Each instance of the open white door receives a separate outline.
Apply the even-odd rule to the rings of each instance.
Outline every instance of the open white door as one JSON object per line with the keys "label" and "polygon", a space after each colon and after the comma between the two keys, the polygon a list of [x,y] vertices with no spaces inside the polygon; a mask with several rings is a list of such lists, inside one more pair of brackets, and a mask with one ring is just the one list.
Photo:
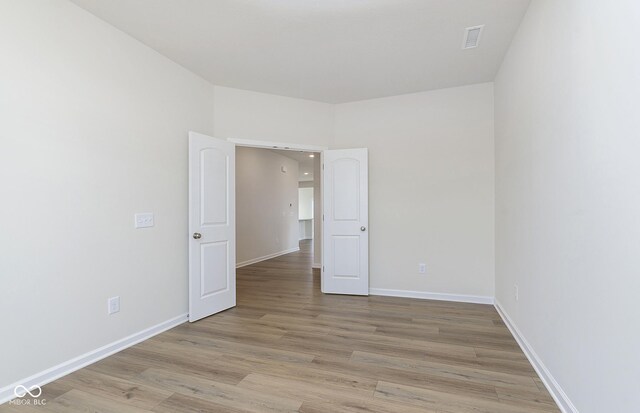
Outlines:
{"label": "open white door", "polygon": [[321,288],[323,293],[369,295],[368,228],[368,149],[348,149],[346,150],[327,150],[323,152],[323,249],[322,253],[323,265]]}
{"label": "open white door", "polygon": [[235,144],[190,131],[189,136],[189,299],[189,321],[195,321],[236,305],[235,202]]}

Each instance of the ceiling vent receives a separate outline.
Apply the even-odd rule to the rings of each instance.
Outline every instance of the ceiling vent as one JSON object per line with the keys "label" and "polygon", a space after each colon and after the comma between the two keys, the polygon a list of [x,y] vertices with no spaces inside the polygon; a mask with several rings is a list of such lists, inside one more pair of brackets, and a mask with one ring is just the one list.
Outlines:
{"label": "ceiling vent", "polygon": [[463,42],[462,49],[469,49],[477,47],[479,43],[481,35],[484,25],[475,26],[466,28],[464,37]]}

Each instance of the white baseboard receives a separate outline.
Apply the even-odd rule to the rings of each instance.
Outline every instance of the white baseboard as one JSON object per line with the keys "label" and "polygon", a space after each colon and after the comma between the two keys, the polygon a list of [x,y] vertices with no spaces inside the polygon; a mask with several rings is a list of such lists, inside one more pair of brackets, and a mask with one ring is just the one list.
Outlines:
{"label": "white baseboard", "polygon": [[563,413],[578,413],[577,409],[557,382],[528,342],[508,315],[499,302],[495,300],[494,306],[533,367],[558,406]]}
{"label": "white baseboard", "polygon": [[459,302],[483,304],[493,304],[494,301],[493,297],[468,295],[437,293],[403,290],[399,290],[375,288],[370,288],[369,293],[372,295],[400,297],[424,299]]}
{"label": "white baseboard", "polygon": [[111,355],[152,337],[187,321],[189,315],[185,313],[181,315],[165,321],[121,339],[57,365],[11,384],[0,389],[0,404],[7,402],[15,397],[14,392],[15,387],[19,385],[29,388],[35,385],[42,386]]}
{"label": "white baseboard", "polygon": [[239,268],[277,257],[280,256],[299,251],[300,249],[299,247],[295,247],[290,249],[263,256],[237,263],[236,264],[236,268]]}

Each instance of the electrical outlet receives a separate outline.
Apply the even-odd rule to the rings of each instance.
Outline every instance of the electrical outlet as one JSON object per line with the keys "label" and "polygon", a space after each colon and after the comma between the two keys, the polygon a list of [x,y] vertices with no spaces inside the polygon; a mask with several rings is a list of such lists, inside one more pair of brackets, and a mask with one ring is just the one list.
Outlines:
{"label": "electrical outlet", "polygon": [[154,214],[152,213],[136,213],[134,217],[135,218],[134,225],[135,228],[142,228],[153,227],[154,225]]}
{"label": "electrical outlet", "polygon": [[108,299],[108,314],[111,315],[120,311],[120,298],[121,297],[117,296],[116,297],[112,297]]}
{"label": "electrical outlet", "polygon": [[519,301],[519,289],[518,285],[514,285],[514,296],[516,301]]}
{"label": "electrical outlet", "polygon": [[419,263],[418,266],[418,273],[423,274],[427,273],[426,272],[426,264],[424,263]]}

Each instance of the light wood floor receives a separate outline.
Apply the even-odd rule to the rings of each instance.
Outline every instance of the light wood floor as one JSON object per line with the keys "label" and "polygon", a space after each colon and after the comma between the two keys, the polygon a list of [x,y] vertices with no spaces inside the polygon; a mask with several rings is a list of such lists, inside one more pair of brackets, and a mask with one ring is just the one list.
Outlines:
{"label": "light wood floor", "polygon": [[475,412],[499,413],[514,412],[558,412],[555,404],[492,306],[373,296],[367,297],[323,295],[319,290],[319,272],[311,271],[310,243],[303,242],[301,251],[239,269],[237,277],[238,307],[192,324],[186,323],[45,386],[42,397],[47,399],[46,406],[34,407],[0,406],[0,411],[107,412],[315,412],[320,413],[343,412]]}

